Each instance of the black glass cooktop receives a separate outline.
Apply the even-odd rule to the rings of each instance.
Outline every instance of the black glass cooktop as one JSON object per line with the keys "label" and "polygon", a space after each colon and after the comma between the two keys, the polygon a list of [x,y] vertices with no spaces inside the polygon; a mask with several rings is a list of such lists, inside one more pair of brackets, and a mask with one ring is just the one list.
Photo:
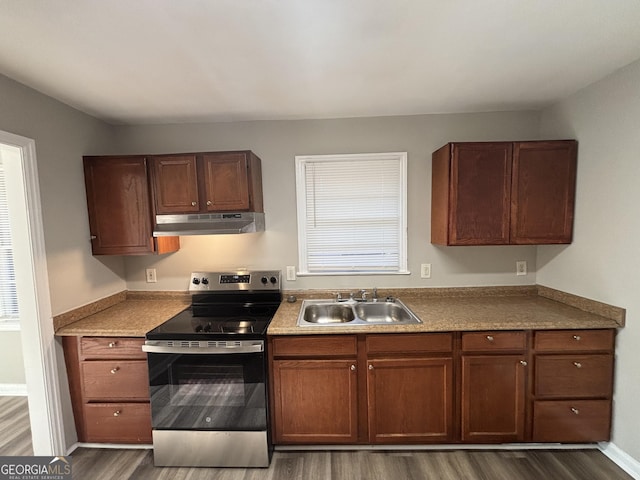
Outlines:
{"label": "black glass cooktop", "polygon": [[265,337],[268,326],[280,303],[280,296],[269,302],[253,302],[245,297],[243,302],[218,304],[194,300],[191,306],[147,333],[146,338],[154,340],[202,340],[234,336],[241,336],[248,339]]}

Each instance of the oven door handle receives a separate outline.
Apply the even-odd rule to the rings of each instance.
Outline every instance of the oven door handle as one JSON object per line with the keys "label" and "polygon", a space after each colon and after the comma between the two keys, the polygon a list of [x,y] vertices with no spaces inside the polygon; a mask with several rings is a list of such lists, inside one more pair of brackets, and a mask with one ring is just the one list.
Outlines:
{"label": "oven door handle", "polygon": [[142,351],[149,353],[185,354],[225,354],[248,353],[264,352],[264,346],[260,344],[245,346],[215,347],[176,347],[142,344]]}

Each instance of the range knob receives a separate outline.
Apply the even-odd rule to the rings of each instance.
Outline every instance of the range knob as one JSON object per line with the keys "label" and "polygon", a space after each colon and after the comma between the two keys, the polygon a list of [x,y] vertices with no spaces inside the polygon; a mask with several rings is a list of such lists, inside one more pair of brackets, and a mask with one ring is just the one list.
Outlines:
{"label": "range knob", "polygon": [[198,285],[200,284],[200,280],[197,278],[193,278],[192,282],[194,285]]}
{"label": "range knob", "polygon": [[277,282],[277,278],[274,276],[272,276],[270,277],[270,281],[272,284],[276,284]]}
{"label": "range knob", "polygon": [[209,282],[207,277],[203,277],[201,281],[203,285],[208,285],[209,283]]}
{"label": "range knob", "polygon": [[266,276],[262,276],[261,279],[262,284],[267,284],[268,280]]}

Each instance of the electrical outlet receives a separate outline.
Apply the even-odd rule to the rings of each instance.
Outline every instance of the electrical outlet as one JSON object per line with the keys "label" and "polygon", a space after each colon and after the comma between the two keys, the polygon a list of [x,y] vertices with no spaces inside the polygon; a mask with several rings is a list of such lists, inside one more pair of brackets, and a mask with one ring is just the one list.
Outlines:
{"label": "electrical outlet", "polygon": [[521,276],[526,275],[527,273],[527,262],[525,261],[517,261],[516,264],[516,275]]}
{"label": "electrical outlet", "polygon": [[421,278],[431,278],[431,264],[429,263],[424,263],[426,264],[421,264]]}
{"label": "electrical outlet", "polygon": [[149,268],[145,270],[146,278],[146,282],[149,283],[157,283],[156,269],[154,268]]}
{"label": "electrical outlet", "polygon": [[296,279],[296,271],[295,266],[287,266],[286,269],[286,280],[289,281],[295,281]]}

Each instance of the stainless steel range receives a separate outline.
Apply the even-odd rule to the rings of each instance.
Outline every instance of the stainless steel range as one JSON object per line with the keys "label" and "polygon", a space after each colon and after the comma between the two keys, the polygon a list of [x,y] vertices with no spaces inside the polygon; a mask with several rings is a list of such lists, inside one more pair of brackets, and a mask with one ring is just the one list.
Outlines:
{"label": "stainless steel range", "polygon": [[148,358],[153,435],[154,461],[156,466],[247,467],[268,467],[273,449],[270,439],[267,395],[266,330],[281,301],[280,271],[192,272],[189,290],[192,294],[192,306],[147,333],[144,348]]}

